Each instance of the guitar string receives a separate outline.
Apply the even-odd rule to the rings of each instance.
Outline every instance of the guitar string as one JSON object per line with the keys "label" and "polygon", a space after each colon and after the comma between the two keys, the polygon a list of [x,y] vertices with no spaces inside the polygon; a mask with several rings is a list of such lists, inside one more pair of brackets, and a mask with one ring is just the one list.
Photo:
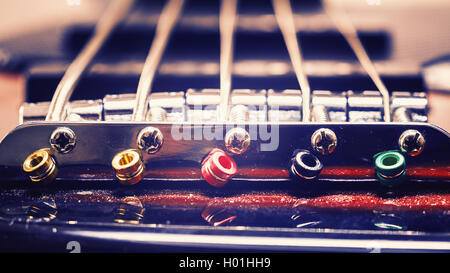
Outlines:
{"label": "guitar string", "polygon": [[300,47],[297,38],[297,33],[295,27],[293,13],[289,0],[272,0],[275,16],[283,36],[297,80],[300,86],[302,93],[302,122],[310,122],[310,104],[311,90],[304,67],[304,62],[302,56]]}
{"label": "guitar string", "polygon": [[362,67],[363,67],[374,83],[382,96],[383,100],[384,118],[385,122],[391,122],[390,110],[389,93],[388,90],[382,81],[372,62],[362,44],[357,34],[357,32],[348,15],[346,14],[341,1],[339,0],[332,3],[328,0],[323,0],[323,6],[325,11],[332,20],[339,31],[345,38],[355,54]]}
{"label": "guitar string", "polygon": [[220,94],[219,117],[219,122],[225,122],[228,115],[228,106],[230,101],[233,55],[233,44],[235,28],[235,23],[237,19],[237,0],[222,0],[219,18],[220,40]]}
{"label": "guitar string", "polygon": [[153,80],[172,31],[178,19],[183,7],[184,0],[170,0],[164,7],[160,15],[157,23],[155,36],[144,64],[137,88],[136,99],[133,110],[132,121],[144,121],[147,113],[147,106],[148,98],[151,92]]}
{"label": "guitar string", "polygon": [[134,0],[116,0],[110,4],[96,25],[93,36],[74,60],[67,69],[57,87],[51,101],[46,117],[45,121],[60,121],[65,119],[65,111],[67,103],[79,81],[88,68],[95,56],[113,31],[126,16],[133,5]]}
{"label": "guitar string", "polygon": [[[128,12],[134,1],[115,1],[110,6],[105,14],[97,24],[95,34],[83,50],[68,68],[54,94],[46,119],[48,121],[57,121],[63,119],[65,106],[81,76],[85,71],[95,55],[104,43],[112,30]],[[161,14],[158,22],[156,35],[144,66],[139,83],[135,107],[133,113],[133,120],[145,120],[146,103],[149,95],[152,82],[158,65],[172,29],[176,22],[182,7],[184,0],[170,0]],[[288,0],[273,0],[275,14],[284,38],[297,78],[302,89],[303,115],[303,121],[309,121],[310,110],[310,87],[304,72],[301,51],[297,40],[292,10]],[[223,0],[221,10],[220,22],[221,36],[221,51],[220,62],[221,66],[220,79],[220,116],[221,120],[226,118],[228,107],[231,85],[232,53],[233,37],[236,13],[236,0]],[[375,83],[383,97],[385,121],[390,121],[388,92],[357,36],[356,31],[349,19],[343,11],[330,6],[329,1],[324,1],[324,8],[339,30],[348,42],[357,56],[361,64]]]}

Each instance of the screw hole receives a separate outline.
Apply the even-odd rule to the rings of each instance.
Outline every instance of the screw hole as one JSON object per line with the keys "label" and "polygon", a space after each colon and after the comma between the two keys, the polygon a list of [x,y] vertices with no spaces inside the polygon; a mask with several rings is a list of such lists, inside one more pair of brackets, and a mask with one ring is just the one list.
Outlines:
{"label": "screw hole", "polygon": [[32,168],[37,166],[42,162],[43,158],[42,156],[38,155],[33,155],[30,161],[29,162],[29,167],[31,167]]}
{"label": "screw hole", "polygon": [[124,153],[121,157],[119,161],[119,164],[122,166],[129,164],[134,160],[134,155],[130,153]]}
{"label": "screw hole", "polygon": [[394,156],[391,155],[386,157],[382,160],[382,164],[386,166],[392,166],[396,164],[397,164],[398,160],[398,158]]}
{"label": "screw hole", "polygon": [[227,169],[231,169],[232,165],[229,159],[224,156],[220,156],[218,159],[219,162],[223,168]]}
{"label": "screw hole", "polygon": [[313,155],[308,154],[304,154],[302,157],[302,159],[303,163],[309,167],[315,167],[317,163],[316,162],[315,157],[311,156]]}

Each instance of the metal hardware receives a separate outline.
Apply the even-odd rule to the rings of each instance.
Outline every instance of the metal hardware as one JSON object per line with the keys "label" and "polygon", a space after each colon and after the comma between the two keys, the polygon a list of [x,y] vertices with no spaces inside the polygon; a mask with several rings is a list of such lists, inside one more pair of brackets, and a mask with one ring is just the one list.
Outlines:
{"label": "metal hardware", "polygon": [[[76,100],[69,102],[66,106],[64,114],[66,121],[99,121],[103,120],[103,107],[102,100]],[[21,124],[27,122],[37,121],[41,121],[45,120],[47,114],[50,106],[50,102],[39,102],[37,103],[24,103],[21,107],[19,111],[19,123]]]}
{"label": "metal hardware", "polygon": [[393,121],[396,122],[410,122],[411,120],[411,114],[409,110],[407,108],[403,107],[396,108],[393,114]]}
{"label": "metal hardware", "polygon": [[148,98],[152,88],[153,80],[168,41],[171,33],[178,20],[184,4],[184,0],[169,0],[165,5],[159,17],[154,38],[144,64],[137,88],[136,98],[133,109],[132,120],[135,121],[144,121],[147,115],[147,106]]}
{"label": "metal hardware", "polygon": [[[426,93],[422,92],[414,92],[396,91],[391,93],[391,107],[394,121],[403,122],[413,121],[414,122],[427,122],[428,103]],[[410,120],[405,119],[405,113]],[[402,108],[406,110],[398,110]]]}
{"label": "metal hardware", "polygon": [[230,179],[235,175],[237,171],[237,167],[235,161],[228,155],[223,151],[219,149],[215,148],[207,156],[202,163],[201,172],[204,179],[211,185],[215,187],[221,187],[225,185],[228,181]]}
{"label": "metal hardware", "polygon": [[119,152],[115,155],[112,161],[112,166],[116,172],[116,176],[120,183],[127,185],[132,185],[137,183],[142,180],[143,177],[144,165],[140,157],[139,151],[134,149],[130,149]]}
{"label": "metal hardware", "polygon": [[[70,127],[77,136],[76,148],[67,154],[54,153],[54,157],[59,169],[70,170],[58,173],[58,179],[66,180],[94,181],[115,180],[115,173],[111,166],[111,161],[117,152],[131,148],[137,148],[136,137],[142,129],[148,126],[157,127],[164,134],[164,145],[171,148],[162,148],[156,156],[142,153],[143,162],[149,162],[159,170],[145,173],[145,180],[170,181],[173,177],[162,170],[174,168],[181,164],[189,167],[179,173],[178,179],[200,180],[194,162],[200,163],[206,152],[216,147],[222,147],[226,151],[224,143],[224,124],[182,124],[178,127],[167,123],[94,122],[72,123],[57,123],[40,122],[21,125],[6,136],[0,144],[0,170],[5,181],[16,181],[23,178],[22,164],[27,156],[41,147],[49,147],[49,137],[57,127]],[[345,157],[347,166],[367,166],[367,156],[379,152],[380,147],[392,147],[392,140],[397,141],[402,132],[411,129],[419,130],[426,139],[426,147],[418,157],[414,158],[415,164],[436,168],[435,174],[445,172],[450,152],[448,144],[448,134],[441,129],[428,123],[372,123],[356,124],[331,122],[326,124],[326,128],[334,131],[339,136],[337,149],[333,152],[336,156],[327,156],[327,167],[342,166],[342,158],[337,152],[352,156]],[[255,152],[249,153],[250,147],[246,153],[237,158],[240,169],[263,169],[269,166],[278,169],[286,169],[286,155],[295,143],[296,147],[311,147],[311,134],[320,128],[324,128],[324,124],[310,123],[311,124],[289,123],[287,124],[275,124],[277,129],[270,139],[280,139],[274,149],[262,150],[264,144],[269,144],[267,138],[256,137],[251,139],[251,144]],[[287,180],[286,174],[282,172],[269,177],[260,176],[261,181]],[[446,177],[438,178],[426,174],[409,178],[425,180],[447,179]],[[217,137],[210,138],[202,137],[204,132],[216,132]],[[330,176],[321,175],[320,180],[328,180]],[[250,126],[244,125],[251,136]],[[255,125],[273,126],[270,124],[262,123]]]}
{"label": "metal hardware", "polygon": [[240,123],[242,124],[248,122],[249,118],[249,111],[247,106],[241,105],[235,105],[230,111],[230,116],[229,118],[231,122],[236,123]]}
{"label": "metal hardware", "polygon": [[64,153],[63,154],[71,152],[74,148],[76,144],[76,136],[74,132],[70,129],[66,127],[60,127],[53,131],[53,132],[50,137],[50,141],[49,141],[52,148],[60,153]]}
{"label": "metal hardware", "polygon": [[337,138],[335,133],[331,130],[327,128],[320,128],[313,133],[311,137],[311,144],[314,149],[315,150],[323,155],[326,155],[332,153],[335,149],[337,145]]}
{"label": "metal hardware", "polygon": [[88,120],[95,121],[99,121],[103,120],[103,109],[102,100],[76,100],[68,103],[66,110],[67,113],[66,118],[67,121],[84,121]]}
{"label": "metal hardware", "polygon": [[289,170],[290,176],[296,180],[300,179],[313,180],[319,175],[323,168],[323,165],[317,157],[307,150],[296,150],[293,155],[291,159],[291,165]]}
{"label": "metal hardware", "polygon": [[165,110],[161,107],[155,107],[151,108],[147,115],[146,121],[147,120],[154,122],[166,122],[167,120],[167,111]]}
{"label": "metal hardware", "polygon": [[163,145],[164,143],[164,138],[162,133],[158,128],[152,127],[147,127],[143,129],[142,129],[138,135],[137,138],[137,145],[139,149],[148,154],[153,154],[159,151]]}
{"label": "metal hardware", "polygon": [[241,154],[243,153],[249,148],[250,144],[250,135],[245,129],[238,127],[229,130],[225,136],[225,145],[228,151],[234,154]]}
{"label": "metal hardware", "polygon": [[352,49],[361,65],[370,77],[377,88],[382,99],[382,107],[384,122],[390,122],[391,120],[390,114],[389,92],[380,77],[373,63],[367,53],[359,38],[357,31],[348,15],[346,13],[341,2],[326,0],[323,4],[323,8],[334,23],[336,27],[346,40]]}
{"label": "metal hardware", "polygon": [[[185,121],[185,103],[184,92],[161,92],[157,93],[150,94],[149,104],[150,110],[146,118],[148,120],[158,122],[181,122]],[[133,108],[136,98],[136,94],[121,94],[119,95],[106,95],[103,100],[105,121],[131,121],[132,118]]]}
{"label": "metal hardware", "polygon": [[228,107],[230,100],[231,83],[232,75],[233,53],[233,45],[237,12],[237,0],[223,0],[221,4],[219,19],[220,39],[220,96],[219,119],[220,122],[226,122],[228,111]]}
{"label": "metal hardware", "polygon": [[379,181],[384,185],[390,187],[395,186],[403,182],[406,175],[406,168],[405,159],[402,154],[397,151],[386,151],[377,154],[374,156],[375,162],[375,169],[376,175]]}
{"label": "metal hardware", "polygon": [[188,122],[194,123],[201,122],[211,122],[218,121],[218,111],[220,100],[220,90],[216,89],[204,89],[200,90],[192,89],[188,89],[186,93],[186,102],[188,114]]}
{"label": "metal hardware", "polygon": [[132,108],[136,98],[136,94],[121,94],[119,95],[107,95],[103,98],[104,120],[107,121],[130,121],[132,117],[133,109]]}
{"label": "metal hardware", "polygon": [[22,167],[24,172],[27,173],[31,181],[34,182],[49,183],[53,181],[56,177],[58,170],[54,159],[51,152],[49,148],[45,148],[36,151],[29,155],[25,160]]}
{"label": "metal hardware", "polygon": [[268,92],[267,103],[269,108],[268,113],[268,118],[269,122],[292,122],[296,121],[297,122],[301,120],[302,114],[301,110],[302,108],[302,94],[300,90],[293,89],[289,89],[278,92],[273,91],[271,88]]}
{"label": "metal hardware", "polygon": [[[234,89],[231,94],[231,101],[232,109],[238,105],[246,106],[248,114],[247,121],[252,122],[260,122],[267,120],[266,114],[267,115],[266,97],[267,91],[263,89],[264,90],[240,89]],[[231,120],[233,114],[230,112]]]}
{"label": "metal hardware", "polygon": [[383,109],[383,99],[378,91],[367,90],[360,93],[358,93],[351,91],[347,92],[348,97],[347,101],[348,105],[348,110],[349,122],[372,122],[383,121],[383,115],[382,117]]}
{"label": "metal hardware", "polygon": [[327,110],[325,106],[321,105],[314,105],[312,109],[312,121],[325,123],[330,121],[330,118]]}
{"label": "metal hardware", "polygon": [[184,92],[158,92],[156,93],[152,93],[149,98],[149,112],[146,119],[155,122],[185,122],[185,96]]}
{"label": "metal hardware", "polygon": [[402,152],[406,153],[411,156],[416,156],[420,154],[423,150],[425,145],[425,139],[424,137],[419,131],[411,129],[412,130],[407,130],[403,132],[399,138],[398,143],[399,146]]}
{"label": "metal hardware", "polygon": [[[314,90],[312,94],[312,107],[313,111],[316,106],[324,106],[328,112],[329,121],[338,122],[343,122],[347,121],[347,96],[346,92],[332,92],[328,90]],[[311,114],[314,115],[314,113]]]}
{"label": "metal hardware", "polygon": [[113,30],[122,20],[126,15],[133,4],[134,0],[129,0],[125,1],[121,0],[117,0],[112,2],[96,25],[94,34],[78,56],[76,58],[67,69],[56,89],[49,107],[48,113],[46,117],[46,121],[61,121],[65,119],[65,109],[68,101],[82,75],[87,69],[95,56],[103,45]]}
{"label": "metal hardware", "polygon": [[297,37],[297,32],[295,28],[294,17],[289,0],[273,0],[272,3],[274,9],[274,13],[285,42],[295,74],[301,90],[302,90],[302,121],[306,122],[310,121],[310,103],[311,89],[305,71],[303,58]]}
{"label": "metal hardware", "polygon": [[[200,90],[188,89],[185,95],[184,91],[172,92],[159,92],[151,94],[148,103],[147,121],[177,123],[187,122],[196,123],[214,122],[218,121],[220,94],[219,89],[206,89]],[[300,90],[290,89],[280,91],[268,90],[236,89],[231,92],[230,110],[237,105],[247,106],[248,115],[245,119],[247,123],[262,122],[301,122],[301,115],[302,99]],[[339,92],[324,90],[314,90],[312,94],[311,109],[312,119],[323,123],[325,119],[314,117],[314,112],[325,107],[329,118],[327,122],[370,122],[383,120],[382,99],[378,91],[349,92]],[[119,95],[107,95],[101,100],[81,100],[71,101],[66,107],[66,121],[131,121],[134,102],[135,102],[136,94],[121,94]],[[399,122],[426,122],[428,109],[426,96],[424,92],[417,92],[395,91],[391,98],[392,120]],[[41,102],[37,103],[24,103],[20,109],[20,122],[39,121],[44,119],[49,106],[49,102]],[[234,119],[229,112],[228,121]]]}
{"label": "metal hardware", "polygon": [[50,104],[50,102],[38,102],[36,103],[26,103],[22,104],[19,110],[19,124],[22,124],[26,122],[41,121],[45,120]]}

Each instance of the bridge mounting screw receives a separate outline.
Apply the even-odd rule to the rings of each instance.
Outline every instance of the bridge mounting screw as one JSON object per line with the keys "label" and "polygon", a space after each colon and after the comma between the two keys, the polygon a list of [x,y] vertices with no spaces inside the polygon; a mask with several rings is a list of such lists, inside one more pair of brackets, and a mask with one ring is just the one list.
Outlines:
{"label": "bridge mounting screw", "polygon": [[140,131],[137,137],[137,145],[140,150],[145,152],[149,154],[153,154],[158,152],[160,150],[164,143],[164,138],[162,133],[158,128],[152,127],[146,127]]}
{"label": "bridge mounting screw", "polygon": [[322,128],[318,129],[312,134],[311,139],[311,144],[314,150],[322,154],[322,155],[326,155],[332,153],[335,149],[337,145],[337,139],[336,135],[331,129],[325,128]]}
{"label": "bridge mounting screw", "polygon": [[419,131],[411,129],[403,132],[399,138],[398,143],[398,144],[400,148],[403,153],[406,153],[411,156],[416,156],[420,154],[423,150],[425,145],[425,138]]}
{"label": "bridge mounting screw", "polygon": [[250,144],[250,136],[248,132],[244,129],[239,127],[235,127],[235,128],[230,129],[225,136],[224,140],[225,144],[226,147],[228,151],[234,154],[241,154],[245,152],[248,148]]}
{"label": "bridge mounting screw", "polygon": [[59,127],[53,131],[50,137],[50,141],[49,141],[52,148],[60,153],[68,153],[74,149],[76,142],[76,136],[74,132],[70,129],[66,127]]}

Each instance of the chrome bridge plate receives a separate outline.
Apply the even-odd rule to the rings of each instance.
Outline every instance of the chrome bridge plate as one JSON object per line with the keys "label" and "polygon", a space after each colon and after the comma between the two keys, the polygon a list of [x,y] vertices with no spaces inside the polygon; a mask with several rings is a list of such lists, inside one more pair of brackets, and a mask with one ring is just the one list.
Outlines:
{"label": "chrome bridge plate", "polygon": [[[241,155],[233,155],[239,169],[233,180],[288,181],[287,166],[294,150],[299,149],[311,149],[311,136],[318,128],[328,128],[334,131],[338,139],[337,147],[332,154],[323,156],[318,154],[324,165],[324,170],[317,180],[375,181],[373,174],[373,156],[382,151],[398,149],[398,140],[402,132],[411,129],[419,131],[426,139],[426,146],[421,154],[414,157],[406,156],[407,168],[411,168],[410,178],[418,180],[449,180],[450,142],[449,134],[436,126],[425,123],[386,123],[382,122],[364,123],[286,123],[279,124],[259,123],[237,125],[233,124],[147,123],[88,122],[72,123],[58,123],[37,122],[22,124],[4,138],[0,145],[0,167],[4,180],[26,180],[26,176],[22,169],[22,164],[28,155],[39,149],[50,147],[49,139],[53,131],[60,127],[70,128],[76,135],[75,147],[71,152],[63,154],[55,151],[54,156],[59,167],[58,180],[73,180],[94,181],[115,180],[115,173],[111,166],[111,161],[116,153],[130,148],[137,149],[136,137],[143,128],[150,126],[160,129],[164,137],[164,144],[157,154],[142,154],[145,169],[144,180],[172,180],[201,181],[200,165],[205,156],[214,148],[226,149],[223,140],[227,130],[236,126],[242,126],[250,133],[251,141],[249,149]],[[338,169],[355,169],[363,171],[360,176],[351,173],[350,177]]]}

